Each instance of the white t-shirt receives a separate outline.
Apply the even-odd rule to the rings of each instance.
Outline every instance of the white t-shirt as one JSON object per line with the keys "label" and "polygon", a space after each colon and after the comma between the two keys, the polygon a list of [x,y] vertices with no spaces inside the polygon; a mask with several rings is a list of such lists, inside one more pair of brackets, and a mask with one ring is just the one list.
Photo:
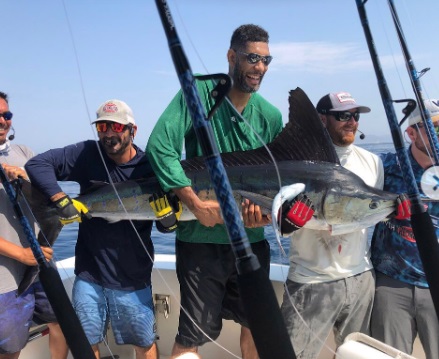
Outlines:
{"label": "white t-shirt", "polygon": [[[289,255],[290,265],[288,277],[292,281],[300,283],[316,283],[332,281],[356,275],[373,268],[370,259],[370,246],[368,242],[366,229],[339,235],[332,235],[328,230],[316,230],[303,228],[293,233],[291,238]],[[367,185],[377,188],[382,190],[384,182],[384,171],[381,159],[372,153],[354,145],[346,147],[335,147],[342,166],[361,177]]]}

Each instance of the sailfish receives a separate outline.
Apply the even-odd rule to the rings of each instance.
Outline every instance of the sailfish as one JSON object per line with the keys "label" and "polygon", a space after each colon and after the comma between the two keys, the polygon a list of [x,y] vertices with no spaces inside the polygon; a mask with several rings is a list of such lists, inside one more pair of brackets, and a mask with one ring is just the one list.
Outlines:
{"label": "sailfish", "polygon": [[[315,212],[312,218],[305,227],[332,231],[335,226],[338,234],[371,226],[388,217],[396,210],[397,195],[367,186],[361,178],[341,166],[332,142],[313,105],[303,90],[298,88],[289,92],[289,120],[279,135],[269,145],[253,150],[232,152],[220,154],[236,200],[240,204],[245,197],[262,207],[263,213],[270,213],[274,198],[279,191],[280,187],[298,183],[304,184],[304,191],[314,204]],[[155,220],[156,218],[149,202],[152,195],[161,191],[160,185],[156,177],[153,175],[147,178],[132,180],[114,184],[95,184],[92,190],[82,194],[75,199],[87,205],[90,216],[104,218],[111,222],[116,222],[120,220]],[[40,192],[25,180],[21,188],[41,227],[40,240],[53,245],[62,227],[56,210]],[[202,200],[215,200],[216,196],[203,157],[197,157],[181,161],[181,165],[192,184],[193,189]],[[184,204],[180,221],[194,220],[195,216]]]}

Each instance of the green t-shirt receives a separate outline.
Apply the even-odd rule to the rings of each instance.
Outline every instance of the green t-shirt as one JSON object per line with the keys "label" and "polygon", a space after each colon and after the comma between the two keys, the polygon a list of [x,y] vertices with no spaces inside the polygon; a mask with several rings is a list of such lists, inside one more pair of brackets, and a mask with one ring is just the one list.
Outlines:
{"label": "green t-shirt", "polygon": [[[204,155],[192,126],[192,121],[181,89],[162,114],[154,128],[148,141],[146,152],[157,177],[162,187],[166,191],[191,185],[180,164],[184,145],[186,153],[186,159]],[[233,106],[227,100],[223,102],[210,120],[220,153],[254,149],[263,146],[257,136],[241,118]],[[283,126],[281,112],[257,93],[252,93],[248,103],[241,114],[250,124],[254,131],[267,143],[271,142],[281,131]],[[224,224],[213,227],[205,227],[197,221],[189,221],[187,222],[180,222],[177,231],[177,239],[188,242],[209,243],[230,243]],[[210,94],[215,85],[212,81],[196,81],[201,101],[207,114],[215,102]],[[255,242],[264,239],[264,228],[246,229],[250,242]]]}

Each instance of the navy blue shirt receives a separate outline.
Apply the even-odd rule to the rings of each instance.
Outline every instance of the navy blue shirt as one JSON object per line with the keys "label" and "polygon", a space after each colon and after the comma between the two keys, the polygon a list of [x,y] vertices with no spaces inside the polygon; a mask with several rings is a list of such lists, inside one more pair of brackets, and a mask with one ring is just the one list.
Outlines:
{"label": "navy blue shirt", "polygon": [[[136,229],[134,230],[130,221],[126,220],[112,223],[100,218],[94,218],[90,220],[84,219],[79,225],[78,237],[75,249],[75,274],[82,279],[95,283],[107,288],[122,290],[138,290],[150,285],[154,253],[151,237],[152,221],[132,221]],[[137,152],[134,158],[124,164],[117,164],[109,158],[101,146],[102,158],[98,150],[99,142],[89,140],[57,149],[53,149],[32,158],[26,165],[26,170],[33,184],[49,197],[62,191],[57,181],[73,181],[79,183],[81,193],[90,188],[94,181],[110,182],[105,166],[113,182],[120,182],[130,179],[136,179],[151,176],[152,171],[147,158],[142,150],[134,146]]]}
{"label": "navy blue shirt", "polygon": [[[371,257],[375,270],[395,279],[410,284],[423,287],[428,287],[428,285],[411,225],[410,220],[398,220],[393,218],[385,222],[381,222],[376,225],[372,240],[372,253]],[[383,162],[385,173],[385,179],[384,190],[395,193],[407,193],[401,170],[395,153],[388,153],[380,156]],[[417,184],[420,192],[421,198],[427,198],[423,193],[420,184],[424,170],[416,161],[413,157],[409,148],[408,154]],[[437,220],[439,213],[439,203],[433,201],[431,202],[424,202],[428,207],[428,211],[433,221],[436,231],[436,235],[439,239],[439,232]]]}

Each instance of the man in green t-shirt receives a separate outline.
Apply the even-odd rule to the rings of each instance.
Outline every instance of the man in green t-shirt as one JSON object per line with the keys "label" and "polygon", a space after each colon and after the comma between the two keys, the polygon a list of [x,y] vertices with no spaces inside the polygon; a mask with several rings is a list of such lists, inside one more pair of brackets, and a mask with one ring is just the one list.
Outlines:
{"label": "man in green t-shirt", "polygon": [[[258,357],[238,291],[235,259],[222,218],[219,204],[215,201],[201,201],[192,187],[180,164],[184,147],[187,159],[202,155],[202,150],[197,140],[183,93],[179,91],[159,119],[150,137],[146,150],[152,166],[164,191],[173,191],[179,198],[195,215],[197,220],[179,223],[176,238],[176,266],[181,295],[181,307],[178,332],[173,349],[173,356],[187,352],[197,352],[197,347],[218,337],[222,326],[222,319],[231,319],[242,325],[240,341],[243,359]],[[257,93],[263,78],[272,59],[268,48],[269,34],[258,25],[241,25],[234,31],[227,55],[229,67],[228,75],[233,79],[233,86],[228,95],[228,101],[224,101],[210,120],[220,152],[242,151],[262,147],[259,135],[265,143],[271,142],[281,131],[283,124],[280,111]],[[248,237],[261,265],[269,272],[270,258],[270,247],[264,236],[264,225],[270,223],[270,218],[253,215],[253,205],[246,206],[244,221]],[[215,85],[212,80],[197,81],[197,87],[206,112],[212,108],[214,101],[210,94]],[[243,117],[250,124],[251,128],[244,122]]]}

